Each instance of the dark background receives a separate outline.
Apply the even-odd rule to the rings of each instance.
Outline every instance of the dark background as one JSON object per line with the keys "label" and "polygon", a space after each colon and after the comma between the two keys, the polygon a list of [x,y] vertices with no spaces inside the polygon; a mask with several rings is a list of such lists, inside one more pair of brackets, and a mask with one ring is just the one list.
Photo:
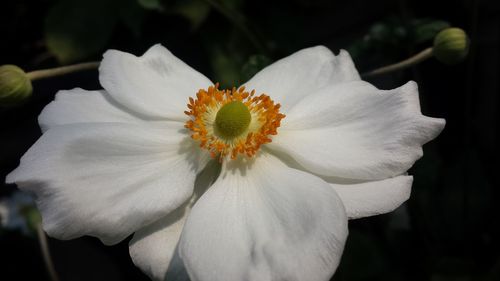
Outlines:
{"label": "dark background", "polygon": [[[429,116],[446,118],[446,128],[438,138],[424,147],[424,156],[410,171],[415,177],[411,199],[394,213],[349,222],[350,234],[341,264],[333,280],[428,280],[435,281],[500,280],[500,232],[498,159],[499,129],[500,1],[490,0],[431,1],[285,0],[272,1],[256,0],[214,0],[158,1],[117,0],[1,1],[0,8],[0,64],[16,64],[28,71],[82,61],[98,60],[105,49],[114,48],[140,55],[153,44],[161,43],[183,60],[209,77],[225,86],[238,85],[265,65],[304,47],[322,44],[337,52],[340,48],[349,49],[361,73],[405,58],[432,44],[432,37],[421,34],[423,25],[430,24],[431,29],[446,24],[463,28],[470,35],[471,47],[469,57],[461,64],[448,66],[431,59],[407,70],[368,79],[379,88],[390,89],[412,80],[418,81],[423,113]],[[79,73],[35,82],[33,98],[20,107],[0,109],[0,179],[16,167],[21,156],[41,135],[36,119],[43,107],[52,100],[57,90],[74,88],[99,89],[97,70]],[[115,246],[105,247],[96,239],[86,237],[70,241],[49,240],[56,268],[62,280],[148,280],[134,265],[129,258],[127,240]],[[0,230],[0,280],[48,280],[36,238],[15,231]],[[16,187],[4,184],[0,189],[0,197],[8,196]]]}

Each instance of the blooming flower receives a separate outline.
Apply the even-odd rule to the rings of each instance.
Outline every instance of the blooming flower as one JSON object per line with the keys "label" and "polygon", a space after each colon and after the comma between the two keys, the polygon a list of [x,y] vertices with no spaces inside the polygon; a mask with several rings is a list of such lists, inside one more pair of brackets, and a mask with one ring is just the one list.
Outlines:
{"label": "blooming flower", "polygon": [[44,134],[23,157],[20,166],[7,177],[7,181],[36,194],[45,229],[53,238],[68,239],[89,235],[97,237],[107,244],[116,244],[131,234],[130,253],[134,263],[153,279],[171,278],[202,280],[328,280],[338,265],[347,235],[347,219],[363,217],[392,211],[409,197],[413,177],[405,173],[422,154],[422,145],[437,136],[444,126],[444,120],[423,116],[420,111],[417,87],[414,81],[394,90],[383,91],[361,80],[347,52],[343,51],[336,57],[325,46],[304,49],[265,68],[240,88],[223,90],[174,56],[162,46],[156,45],[140,57],[114,50],[105,53],[99,71],[99,78],[104,90],[92,91],[77,89],[59,92],[55,100],[44,109],[38,119]]}

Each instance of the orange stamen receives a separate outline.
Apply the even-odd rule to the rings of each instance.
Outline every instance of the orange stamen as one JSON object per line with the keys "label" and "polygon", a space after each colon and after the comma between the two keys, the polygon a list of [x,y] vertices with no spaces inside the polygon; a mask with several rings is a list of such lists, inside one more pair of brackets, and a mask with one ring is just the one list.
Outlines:
{"label": "orange stamen", "polygon": [[[200,142],[200,147],[208,150],[212,158],[219,157],[220,161],[228,155],[233,160],[240,154],[250,157],[254,156],[263,144],[271,142],[273,140],[268,136],[277,134],[277,129],[285,115],[279,112],[280,104],[275,104],[273,100],[268,96],[264,94],[255,96],[255,89],[249,92],[245,91],[245,87],[235,88],[228,90],[218,90],[219,85],[217,82],[214,86],[210,86],[207,90],[201,88],[196,95],[196,99],[190,97],[187,105],[188,109],[185,114],[191,117],[184,126],[192,131],[191,137],[195,140]],[[217,135],[214,127],[213,117],[222,106],[233,101],[239,101],[248,107],[255,125],[242,135],[231,139],[227,139]]]}

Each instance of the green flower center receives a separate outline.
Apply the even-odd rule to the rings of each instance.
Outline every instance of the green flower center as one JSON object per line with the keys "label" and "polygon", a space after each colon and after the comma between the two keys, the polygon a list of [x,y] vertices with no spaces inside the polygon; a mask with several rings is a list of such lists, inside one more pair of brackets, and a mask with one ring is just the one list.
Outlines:
{"label": "green flower center", "polygon": [[217,132],[219,135],[225,138],[233,138],[242,134],[248,127],[251,121],[251,115],[249,110],[247,106],[240,101],[232,101],[222,106],[217,113],[215,121]]}

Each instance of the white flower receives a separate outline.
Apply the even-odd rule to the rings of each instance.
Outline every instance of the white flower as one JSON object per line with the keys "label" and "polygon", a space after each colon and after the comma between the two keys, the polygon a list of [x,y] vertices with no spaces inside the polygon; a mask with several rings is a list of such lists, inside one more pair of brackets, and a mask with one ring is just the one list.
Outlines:
{"label": "white flower", "polygon": [[[44,134],[23,157],[20,166],[8,176],[7,181],[36,194],[45,229],[53,238],[68,239],[89,235],[98,237],[106,244],[116,244],[131,234],[130,253],[135,264],[154,279],[177,279],[208,280],[328,280],[338,265],[347,235],[347,218],[356,218],[388,212],[396,208],[409,197],[413,177],[405,173],[422,154],[422,145],[437,136],[444,126],[444,120],[423,116],[420,111],[417,87],[414,81],[394,90],[382,91],[361,80],[348,54],[342,50],[337,57],[324,47],[304,49],[267,67],[240,88],[228,92],[220,90],[208,79],[185,64],[160,45],[156,45],[140,57],[113,50],[106,52],[99,70],[103,91],[72,90],[59,92],[55,100],[44,109],[39,118]],[[209,163],[209,154],[223,162],[219,176],[216,161]]]}

